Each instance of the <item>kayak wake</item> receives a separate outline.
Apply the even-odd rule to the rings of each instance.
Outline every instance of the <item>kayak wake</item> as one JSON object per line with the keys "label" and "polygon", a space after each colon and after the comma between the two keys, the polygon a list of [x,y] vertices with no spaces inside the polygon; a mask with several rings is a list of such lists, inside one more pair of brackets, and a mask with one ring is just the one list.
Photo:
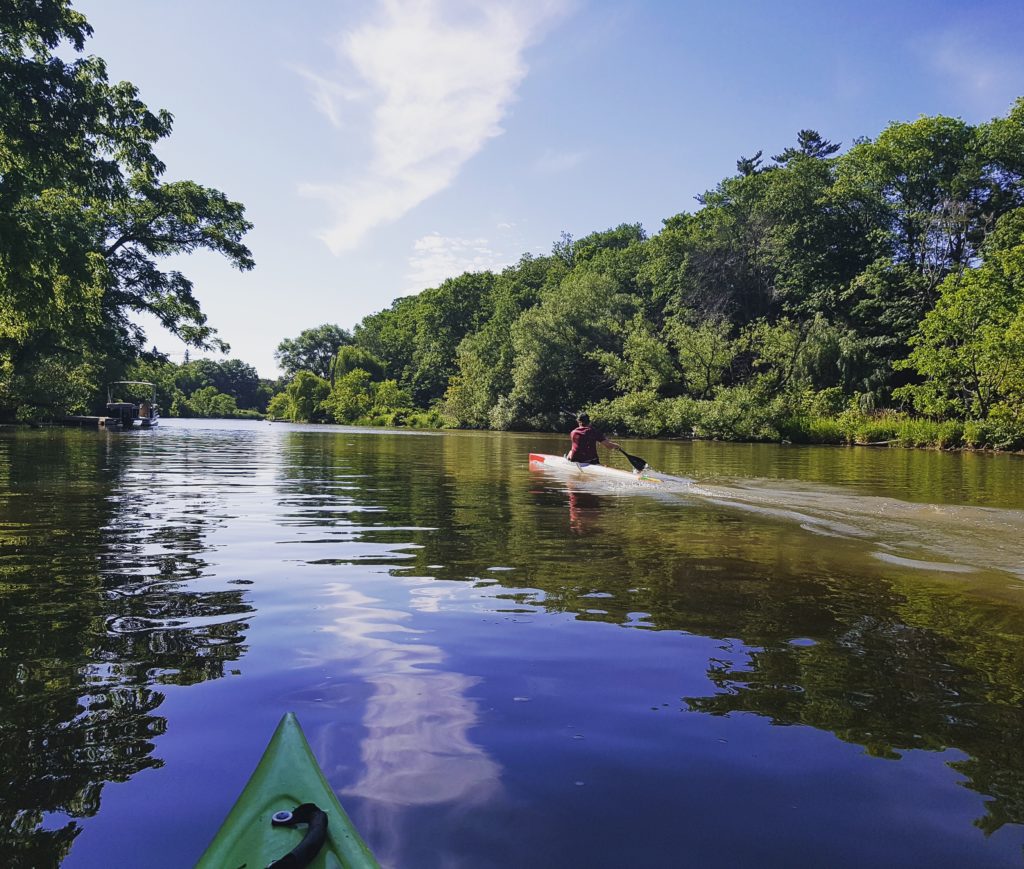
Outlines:
{"label": "kayak wake", "polygon": [[587,464],[571,461],[561,456],[537,453],[531,453],[528,458],[531,468],[554,474],[568,479],[609,482],[621,484],[648,485],[678,484],[689,486],[693,480],[662,473],[653,469],[648,466],[641,471],[637,470],[629,471],[596,463]]}
{"label": "kayak wake", "polygon": [[738,481],[731,484],[704,484],[693,479],[666,474],[650,468],[639,474],[599,465],[580,466],[561,457],[530,454],[530,467],[558,478],[584,484],[593,491],[674,497],[682,504],[711,503],[726,509],[793,524],[811,533],[825,537],[840,538],[872,547],[871,555],[882,562],[901,567],[947,573],[966,573],[995,570],[1024,580],[1024,511],[973,506],[920,504],[883,497],[851,494],[842,490],[789,481],[766,484]]}

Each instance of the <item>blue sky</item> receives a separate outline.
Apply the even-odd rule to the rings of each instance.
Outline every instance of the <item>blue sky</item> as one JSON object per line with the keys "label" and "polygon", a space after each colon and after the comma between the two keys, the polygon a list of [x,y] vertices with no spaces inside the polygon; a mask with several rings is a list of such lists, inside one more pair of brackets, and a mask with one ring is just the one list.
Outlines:
{"label": "blue sky", "polygon": [[[288,4],[266,0],[78,1],[96,32],[86,50],[106,59],[111,79],[134,81],[150,109],[167,108],[175,117],[174,133],[158,148],[170,180],[192,178],[244,203],[255,228],[247,238],[258,266],[241,275],[216,256],[201,254],[170,263],[193,279],[202,306],[237,358],[254,365],[264,377],[277,375],[272,352],[280,340],[327,321],[350,329],[364,316],[453,274],[514,263],[523,252],[546,253],[564,230],[577,237],[624,222],[641,222],[653,234],[667,216],[696,208],[694,197],[735,171],[737,157],[780,152],[805,127],[847,147],[856,136],[876,136],[889,122],[943,113],[977,123],[1003,114],[1024,90],[1024,4],[1016,0],[961,2],[671,2],[615,0],[316,0]],[[183,344],[151,327],[151,340],[180,362]]]}

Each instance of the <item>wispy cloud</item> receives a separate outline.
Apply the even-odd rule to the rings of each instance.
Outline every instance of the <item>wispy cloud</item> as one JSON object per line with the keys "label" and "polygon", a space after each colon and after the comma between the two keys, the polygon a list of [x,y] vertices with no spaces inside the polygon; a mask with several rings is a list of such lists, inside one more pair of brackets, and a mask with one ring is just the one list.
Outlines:
{"label": "wispy cloud", "polygon": [[548,150],[543,152],[534,163],[535,170],[544,174],[555,174],[567,171],[579,165],[587,156],[586,152],[578,151],[572,152]]}
{"label": "wispy cloud", "polygon": [[493,249],[488,239],[476,238],[445,237],[435,232],[419,238],[413,245],[413,252],[409,259],[408,292],[417,292],[428,287],[435,287],[446,279],[468,271],[499,270],[509,264],[509,259]]}
{"label": "wispy cloud", "polygon": [[914,46],[918,54],[931,69],[946,78],[972,100],[980,111],[1003,111],[1016,94],[1015,89],[1024,68],[1020,55],[1010,55],[992,44],[990,40],[960,29],[955,29],[925,35],[916,40]]}
{"label": "wispy cloud", "polygon": [[342,125],[340,103],[346,100],[358,99],[365,96],[364,92],[348,87],[337,81],[326,78],[302,67],[292,66],[291,68],[306,80],[314,106],[325,115],[333,126],[340,129]]}
{"label": "wispy cloud", "polygon": [[303,184],[301,192],[328,202],[336,218],[320,235],[335,253],[355,248],[371,229],[395,220],[452,183],[463,164],[478,152],[488,140],[503,133],[501,122],[527,71],[523,53],[568,6],[568,0],[379,0],[377,18],[339,37],[334,44],[342,71],[334,76],[305,72],[315,106],[348,137],[362,133],[361,124],[345,122],[344,102],[367,111],[371,156],[338,183]]}

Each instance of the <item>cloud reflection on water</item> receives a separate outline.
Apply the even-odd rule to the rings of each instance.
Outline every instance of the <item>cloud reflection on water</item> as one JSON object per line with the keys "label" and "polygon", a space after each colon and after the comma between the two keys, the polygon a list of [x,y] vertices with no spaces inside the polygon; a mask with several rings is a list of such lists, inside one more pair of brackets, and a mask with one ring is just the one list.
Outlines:
{"label": "cloud reflection on water", "polygon": [[[326,630],[336,635],[353,662],[350,670],[373,688],[362,719],[366,732],[361,745],[362,776],[342,793],[364,799],[366,808],[360,812],[360,825],[388,831],[374,838],[378,841],[400,841],[398,830],[403,812],[409,808],[447,804],[459,810],[492,800],[500,789],[501,767],[468,735],[479,719],[478,704],[467,695],[479,679],[442,669],[446,656],[439,646],[419,641],[425,633],[401,624],[410,614],[387,606],[344,582],[326,585],[330,618]],[[420,580],[390,579],[408,587],[413,601],[434,600],[434,589],[425,591]]]}

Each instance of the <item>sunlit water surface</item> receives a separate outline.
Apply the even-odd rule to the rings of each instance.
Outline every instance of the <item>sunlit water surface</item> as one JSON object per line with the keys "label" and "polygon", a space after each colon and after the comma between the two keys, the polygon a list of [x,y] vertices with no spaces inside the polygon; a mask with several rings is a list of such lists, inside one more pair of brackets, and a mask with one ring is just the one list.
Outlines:
{"label": "sunlit water surface", "polygon": [[1024,458],[903,451],[645,442],[625,443],[677,483],[594,482],[529,468],[528,452],[562,452],[565,439],[539,435],[390,432],[277,424],[166,420],[156,432],[0,431],[0,863],[23,865],[187,867],[199,856],[246,780],[283,711],[295,710],[331,783],[382,863],[393,867],[1019,865],[1024,847]]}

